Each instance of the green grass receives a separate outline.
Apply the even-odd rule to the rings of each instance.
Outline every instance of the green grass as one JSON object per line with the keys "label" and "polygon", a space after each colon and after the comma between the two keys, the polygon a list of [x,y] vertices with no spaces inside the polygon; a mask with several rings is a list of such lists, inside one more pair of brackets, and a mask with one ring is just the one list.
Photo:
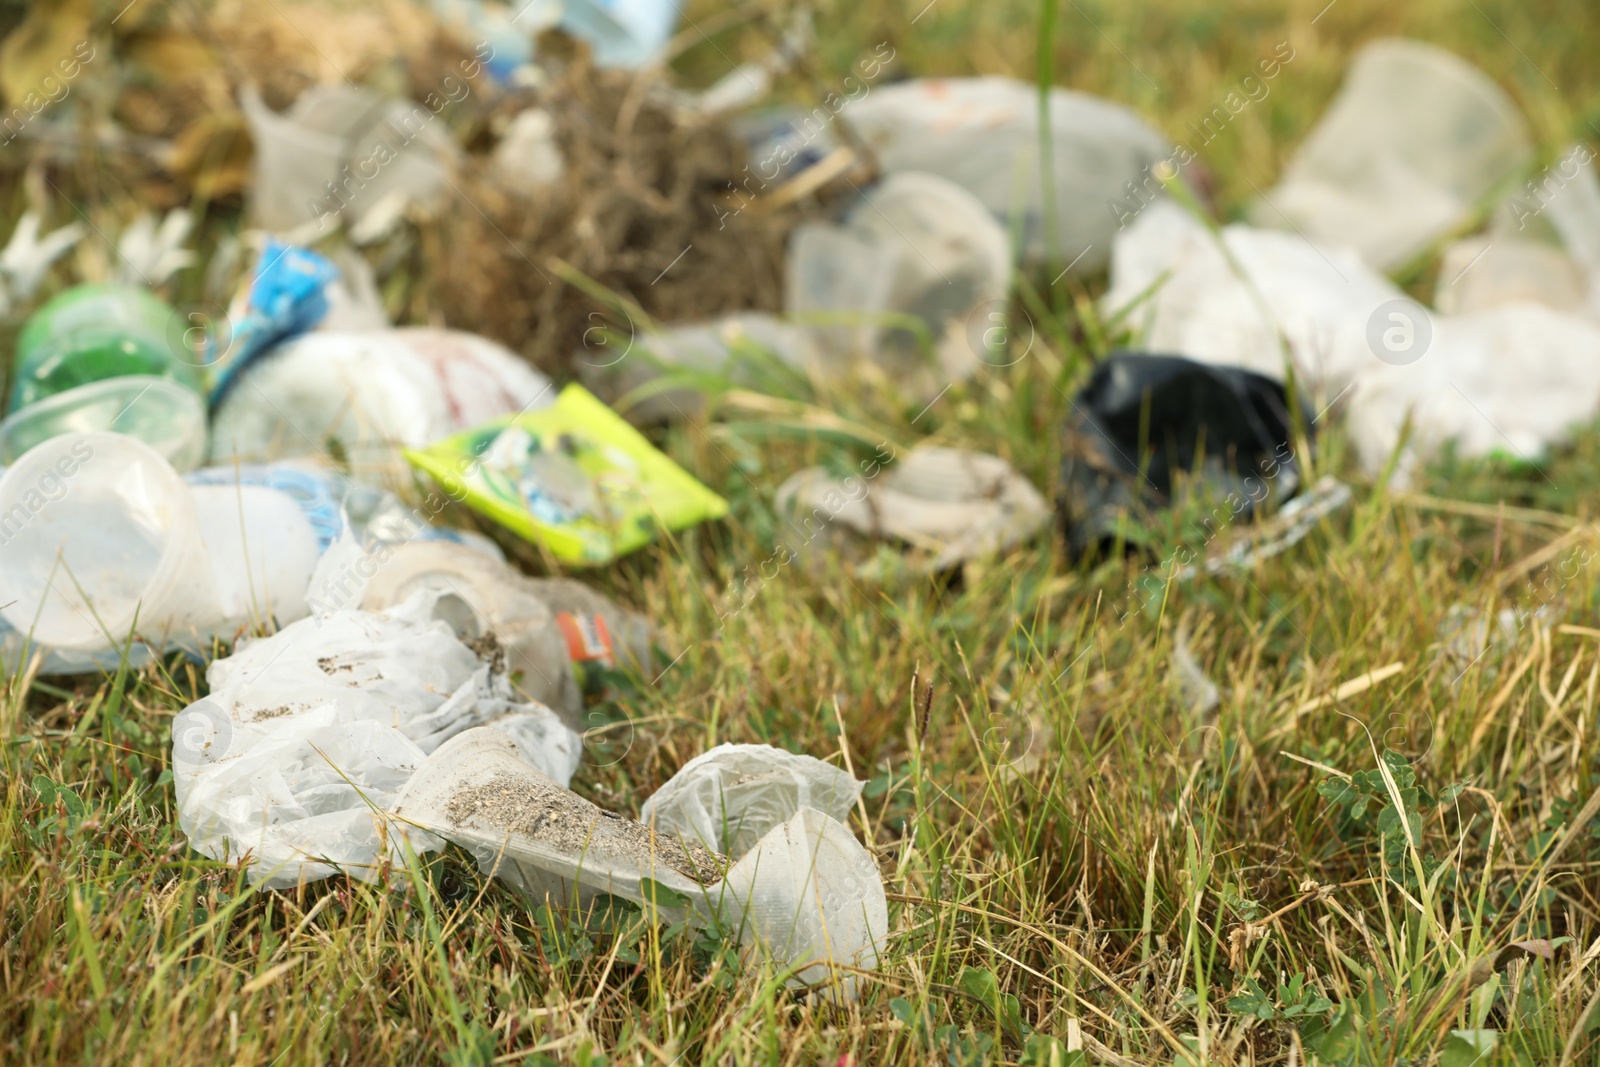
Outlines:
{"label": "green grass", "polygon": [[[612,709],[633,722],[597,741],[574,786],[607,807],[630,811],[686,760],[717,741],[766,741],[843,762],[870,784],[853,828],[881,860],[893,929],[884,966],[848,1009],[805,1001],[724,947],[623,914],[554,914],[485,879],[454,851],[378,887],[335,878],[287,894],[252,891],[235,870],[189,852],[176,828],[166,735],[172,713],[204,691],[199,669],[183,660],[108,678],[5,680],[0,706],[0,1063],[954,1063],[1096,1063],[1551,1064],[1595,1062],[1600,998],[1600,820],[1594,819],[1600,647],[1597,620],[1591,518],[1600,507],[1600,432],[1587,432],[1536,470],[1445,461],[1416,488],[1433,499],[1392,495],[1360,479],[1336,429],[1321,440],[1315,468],[1354,482],[1356,503],[1258,571],[1136,591],[1142,562],[1074,568],[1050,535],[944,583],[893,575],[870,583],[823,561],[748,580],[786,536],[769,503],[773,487],[803,463],[849,461],[848,442],[773,434],[771,421],[728,413],[667,434],[666,449],[734,505],[729,522],[691,531],[600,576],[606,588],[653,615],[683,655],[654,685],[629,688]],[[1507,85],[1553,154],[1599,112],[1596,17],[1580,2],[1340,0],[1312,25],[1324,3],[1072,2],[1056,12],[1058,82],[1124,99],[1174,134],[1287,37],[1298,53],[1273,90],[1206,150],[1225,217],[1266,186],[1333,90],[1355,44],[1378,34],[1411,33],[1455,48]],[[1086,362],[1083,293],[1058,293],[1064,319],[1047,323],[1033,357],[954,387],[913,426],[921,404],[870,382],[825,391],[811,401],[902,447],[923,438],[999,453],[1045,488],[1060,461],[1057,430]],[[816,15],[822,81],[889,39],[905,73],[1036,72],[1038,6],[940,0],[920,18],[912,4],[825,4]],[[1476,659],[1449,646],[1460,611],[1528,613],[1548,601],[1550,623],[1528,620]],[[729,30],[683,56],[684,76],[704,82],[760,47],[754,32]],[[1172,663],[1179,636],[1223,694],[1214,712],[1194,710]],[[1511,959],[1519,940],[1549,953]]]}

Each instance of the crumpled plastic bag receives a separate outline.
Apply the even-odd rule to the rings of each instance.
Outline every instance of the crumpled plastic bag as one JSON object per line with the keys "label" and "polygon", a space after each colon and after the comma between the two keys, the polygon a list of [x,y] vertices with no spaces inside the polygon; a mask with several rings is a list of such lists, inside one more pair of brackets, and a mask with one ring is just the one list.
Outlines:
{"label": "crumpled plastic bag", "polygon": [[726,932],[748,950],[797,970],[788,983],[795,987],[828,983],[832,993],[846,999],[856,996],[856,976],[833,971],[832,964],[874,968],[888,928],[887,903],[876,862],[843,825],[815,809],[803,808],[771,830],[730,869],[727,859],[698,844],[602,809],[563,788],[519,759],[515,745],[492,728],[466,731],[439,748],[412,779],[395,808],[394,823],[408,837],[425,845],[442,837],[470,851],[482,869],[540,899],[584,905],[603,892],[658,909],[664,917]]}
{"label": "crumpled plastic bag", "polygon": [[357,472],[401,470],[398,454],[401,447],[423,445],[496,416],[532,411],[555,402],[550,381],[504,347],[486,339],[459,331],[400,328],[365,332],[314,331],[272,349],[245,369],[214,414],[211,451],[214,462],[259,461],[301,456],[327,457],[340,449]]}
{"label": "crumpled plastic bag", "polygon": [[1050,507],[1036,489],[1001,457],[925,444],[910,451],[877,479],[836,479],[820,466],[799,471],[784,482],[776,493],[776,508],[810,540],[834,524],[867,536],[903,542],[917,553],[913,566],[925,572],[943,571],[961,563],[1004,551],[1030,538],[1050,520]]}
{"label": "crumpled plastic bag", "polygon": [[437,595],[422,591],[384,614],[344,610],[298,621],[269,638],[241,641],[232,656],[215,661],[206,673],[212,693],[175,716],[172,730],[174,775],[180,826],[196,850],[218,859],[251,855],[251,878],[277,887],[326,876],[338,865],[369,878],[384,849],[380,817],[424,757],[457,733],[493,721],[513,739],[523,759],[565,784],[581,761],[582,740],[543,705],[516,701],[506,680],[456,638],[447,623],[432,617]]}
{"label": "crumpled plastic bag", "polygon": [[689,761],[642,805],[640,821],[677,839],[698,842],[715,851],[738,859],[777,826],[791,819],[801,808],[813,808],[842,823],[865,785],[840,769],[815,758],[763,744],[724,744],[717,746]]}
{"label": "crumpled plastic bag", "polygon": [[1175,353],[1203,363],[1239,367],[1280,380],[1286,378],[1286,359],[1292,359],[1297,384],[1323,403],[1331,402],[1365,369],[1377,361],[1367,341],[1368,320],[1383,305],[1406,295],[1348,248],[1311,243],[1298,235],[1236,224],[1221,229],[1221,239],[1176,202],[1152,203],[1115,241],[1110,286],[1101,303],[1106,317],[1123,311],[1145,350]]}

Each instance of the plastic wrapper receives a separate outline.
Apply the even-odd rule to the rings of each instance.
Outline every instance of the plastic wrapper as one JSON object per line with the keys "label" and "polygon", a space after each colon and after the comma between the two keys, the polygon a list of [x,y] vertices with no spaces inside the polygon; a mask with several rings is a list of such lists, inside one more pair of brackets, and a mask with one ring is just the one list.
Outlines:
{"label": "plastic wrapper", "polygon": [[692,759],[643,804],[640,821],[676,838],[698,842],[717,852],[739,858],[772,830],[793,817],[802,808],[813,808],[843,823],[864,786],[844,771],[815,758],[762,744],[722,744]]}
{"label": "plastic wrapper", "polygon": [[726,515],[727,505],[581,386],[567,385],[553,406],[495,421],[405,455],[413,465],[434,477],[449,494],[563,561],[579,565],[603,563],[652,543],[659,529],[676,530]]}
{"label": "plastic wrapper", "polygon": [[580,762],[582,740],[545,706],[515,700],[505,677],[456,638],[446,623],[433,617],[436,597],[424,591],[384,614],[344,610],[300,621],[270,637],[240,642],[233,655],[213,662],[206,675],[212,692],[173,719],[173,761],[180,825],[194,848],[216,859],[250,857],[251,879],[279,887],[324,876],[341,867],[366,878],[386,854],[388,826],[383,817],[425,756],[465,730],[486,722],[505,723],[516,760],[534,765],[553,780],[568,782]]}

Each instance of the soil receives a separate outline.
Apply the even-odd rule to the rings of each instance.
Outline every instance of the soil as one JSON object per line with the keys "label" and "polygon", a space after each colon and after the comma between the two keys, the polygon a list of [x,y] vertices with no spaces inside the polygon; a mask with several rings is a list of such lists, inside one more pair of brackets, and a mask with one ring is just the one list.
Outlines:
{"label": "soil", "polygon": [[728,865],[727,860],[697,844],[682,845],[644,825],[603,809],[552,782],[541,782],[522,775],[499,774],[480,785],[459,790],[444,807],[444,817],[452,827],[461,827],[484,820],[498,828],[512,831],[576,857],[586,853],[602,858],[639,858],[647,870],[651,858],[703,886],[718,882]]}

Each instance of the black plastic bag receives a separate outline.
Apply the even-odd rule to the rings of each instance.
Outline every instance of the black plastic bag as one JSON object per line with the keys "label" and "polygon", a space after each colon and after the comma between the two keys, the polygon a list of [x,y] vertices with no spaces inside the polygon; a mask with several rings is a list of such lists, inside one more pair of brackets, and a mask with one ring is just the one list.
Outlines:
{"label": "black plastic bag", "polygon": [[1172,506],[1176,473],[1189,473],[1199,480],[1198,490],[1226,502],[1231,520],[1246,520],[1268,500],[1281,501],[1293,495],[1300,482],[1300,469],[1292,446],[1288,396],[1282,382],[1242,368],[1204,364],[1179,356],[1117,351],[1100,364],[1075,399],[1065,430],[1065,447],[1058,507],[1068,548],[1075,557],[1107,548],[1118,540],[1137,541],[1136,530],[1152,513]]}

